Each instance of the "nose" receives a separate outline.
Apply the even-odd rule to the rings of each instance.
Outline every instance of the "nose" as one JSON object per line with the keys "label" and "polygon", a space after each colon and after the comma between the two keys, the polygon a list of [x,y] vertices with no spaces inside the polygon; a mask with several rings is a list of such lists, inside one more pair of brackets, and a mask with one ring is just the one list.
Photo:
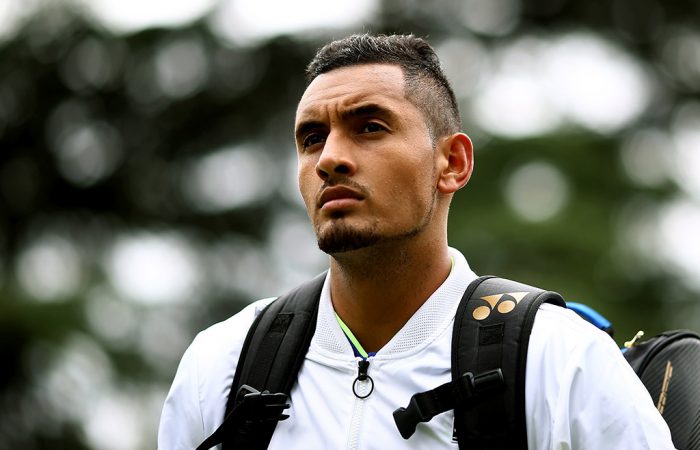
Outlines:
{"label": "nose", "polygon": [[336,137],[332,137],[333,132],[327,138],[316,166],[316,172],[320,178],[325,181],[336,176],[350,176],[354,174],[356,170],[356,164],[351,154],[348,143],[343,142],[342,138]]}

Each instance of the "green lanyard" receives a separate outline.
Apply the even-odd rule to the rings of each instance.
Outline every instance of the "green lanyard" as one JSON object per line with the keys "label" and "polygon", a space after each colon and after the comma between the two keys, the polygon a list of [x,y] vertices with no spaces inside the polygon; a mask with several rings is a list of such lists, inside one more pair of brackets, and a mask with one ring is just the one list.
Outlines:
{"label": "green lanyard", "polygon": [[342,330],[353,347],[354,351],[362,357],[362,358],[367,359],[370,355],[365,351],[360,343],[349,328],[336,313],[335,315],[336,319]]}

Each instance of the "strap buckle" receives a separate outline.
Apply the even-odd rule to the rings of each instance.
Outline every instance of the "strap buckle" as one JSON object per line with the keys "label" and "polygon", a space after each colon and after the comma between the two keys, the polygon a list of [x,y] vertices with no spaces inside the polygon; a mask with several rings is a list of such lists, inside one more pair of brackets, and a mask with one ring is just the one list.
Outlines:
{"label": "strap buckle", "polygon": [[[283,393],[271,393],[266,390],[261,392],[247,385],[242,385],[237,393],[234,407],[221,424],[207,439],[198,446],[196,450],[207,450],[227,440],[234,443],[241,441],[246,442],[253,436],[260,431],[260,428],[286,419],[290,416],[282,412],[290,406],[287,395]],[[253,448],[247,445],[241,445],[240,448]]]}
{"label": "strap buckle", "polygon": [[481,373],[475,376],[472,372],[467,372],[458,378],[428,391],[414,394],[411,398],[407,407],[400,407],[393,412],[394,419],[401,436],[405,439],[410,438],[414,433],[418,424],[422,422],[428,422],[436,415],[454,409],[456,405],[467,406],[475,403],[486,395],[505,389],[505,381],[500,368]]}
{"label": "strap buckle", "polygon": [[247,385],[242,385],[236,396],[236,405],[233,410],[229,415],[237,418],[241,425],[239,432],[245,433],[247,429],[253,426],[265,423],[281,421],[286,419],[290,416],[282,413],[290,406],[287,402],[288,396],[283,393],[271,393],[266,390],[261,392]]}

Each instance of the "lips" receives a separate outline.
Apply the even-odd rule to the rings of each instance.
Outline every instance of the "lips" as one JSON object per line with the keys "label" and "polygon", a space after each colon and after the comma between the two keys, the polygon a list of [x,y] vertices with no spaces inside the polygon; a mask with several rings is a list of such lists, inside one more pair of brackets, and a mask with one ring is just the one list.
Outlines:
{"label": "lips", "polygon": [[335,186],[333,187],[329,187],[323,190],[317,203],[319,208],[322,208],[328,204],[328,206],[334,205],[341,206],[348,202],[344,202],[344,200],[361,200],[365,197],[355,190],[342,186]]}

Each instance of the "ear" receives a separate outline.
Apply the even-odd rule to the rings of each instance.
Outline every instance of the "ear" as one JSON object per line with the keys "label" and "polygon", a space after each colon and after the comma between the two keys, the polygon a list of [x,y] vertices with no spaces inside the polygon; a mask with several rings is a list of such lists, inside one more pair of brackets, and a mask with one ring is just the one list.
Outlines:
{"label": "ear", "polygon": [[450,136],[444,137],[438,145],[438,156],[439,160],[437,164],[439,170],[437,184],[437,189],[444,194],[452,194],[464,186],[470,179],[474,165],[473,150],[472,142],[466,134],[462,133],[457,133]]}

